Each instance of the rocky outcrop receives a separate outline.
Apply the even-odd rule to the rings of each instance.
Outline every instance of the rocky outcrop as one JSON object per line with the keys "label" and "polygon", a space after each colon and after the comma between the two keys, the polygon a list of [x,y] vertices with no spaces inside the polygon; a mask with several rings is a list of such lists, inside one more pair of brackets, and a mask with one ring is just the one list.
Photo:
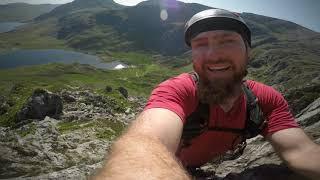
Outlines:
{"label": "rocky outcrop", "polygon": [[[106,96],[97,95],[89,91],[63,91],[60,93],[63,99],[64,105],[64,112],[61,118],[65,120],[73,121],[78,120],[87,120],[106,119],[104,118],[112,119],[116,118],[118,119],[125,113],[125,117],[122,121],[126,123],[130,121],[135,115],[135,110],[130,112],[129,107],[124,108],[124,107],[119,106],[115,100]],[[133,103],[137,103],[143,101],[133,97],[129,97],[127,100]],[[68,100],[72,98],[72,101]]]}
{"label": "rocky outcrop", "polygon": [[[113,141],[119,134],[122,128],[126,126],[142,109],[145,99],[130,97],[126,100],[137,104],[122,111],[115,110],[118,108],[115,102],[107,97],[101,96],[89,91],[67,91],[65,90],[58,93],[64,104],[63,114],[59,120],[48,117],[40,121],[34,121],[14,129],[0,127],[0,178],[27,179],[86,179],[102,166],[105,156]],[[271,179],[276,180],[284,179],[289,180],[305,180],[305,178],[298,175],[286,167],[275,153],[271,145],[261,136],[248,140],[248,144],[242,156],[235,160],[222,162],[218,158],[200,168],[199,172],[206,175],[205,179],[234,180],[267,180]],[[318,143],[320,143],[320,123],[319,119],[320,109],[320,98],[309,105],[296,116],[297,120],[311,137]]]}
{"label": "rocky outcrop", "polygon": [[58,119],[59,117],[62,113],[63,106],[61,97],[48,91],[42,89],[38,89],[34,91],[33,95],[29,98],[27,102],[21,110],[17,113],[16,118],[16,122],[19,123],[23,123],[23,121],[30,119],[36,119],[41,120],[45,118],[47,116]]}
{"label": "rocky outcrop", "polygon": [[[115,101],[111,98],[105,97],[89,91],[70,91],[64,90],[56,94],[63,103],[63,115],[57,120],[48,116],[43,119],[37,119],[21,125],[15,128],[6,128],[0,127],[0,179],[54,179],[84,179],[101,167],[107,151],[113,141],[130,121],[134,119],[138,111],[141,111],[141,107],[145,100],[140,98],[130,97],[127,100],[131,103],[136,103],[139,108],[129,107],[120,112]],[[40,97],[36,95],[32,97]]]}
{"label": "rocky outcrop", "polygon": [[296,115],[300,113],[303,109],[311,103],[315,101],[319,96],[320,88],[320,83],[310,83],[312,84],[307,84],[306,86],[289,89],[288,91],[282,93],[286,94],[285,95],[286,100],[287,99],[291,109],[292,109],[292,112]]}
{"label": "rocky outcrop", "polygon": [[304,109],[297,115],[297,120],[299,123],[300,124],[305,127],[305,129],[306,133],[310,136],[317,142],[320,144],[320,96],[319,98]]}
{"label": "rocky outcrop", "polygon": [[[78,130],[64,134],[58,131],[58,120],[47,117],[42,121],[36,121],[23,126],[14,130],[3,128],[0,129],[0,160],[1,164],[0,169],[0,178],[6,178],[23,177],[24,180],[27,177],[33,177],[30,179],[59,178],[74,176],[71,178],[88,176],[99,164],[103,159],[107,149],[109,148],[111,141],[97,138],[94,131],[82,130]],[[59,173],[53,173],[61,170],[65,171],[64,175]],[[41,174],[50,174],[38,178],[34,178]],[[25,135],[25,131],[29,131],[29,133]]]}
{"label": "rocky outcrop", "polygon": [[109,93],[113,91],[111,90],[113,90],[111,86],[106,86],[105,89],[106,92]]}
{"label": "rocky outcrop", "polygon": [[117,89],[123,97],[128,98],[128,93],[127,89],[124,88],[124,87],[120,87]]}
{"label": "rocky outcrop", "polygon": [[304,109],[296,116],[297,120],[297,122],[301,125],[305,127],[308,126],[312,125],[318,122],[319,122],[320,118],[320,98],[319,98],[314,101],[314,102],[309,105]]}
{"label": "rocky outcrop", "polygon": [[6,101],[4,97],[2,96],[0,96],[0,115],[2,115],[6,113],[9,109],[10,106],[9,105]]}

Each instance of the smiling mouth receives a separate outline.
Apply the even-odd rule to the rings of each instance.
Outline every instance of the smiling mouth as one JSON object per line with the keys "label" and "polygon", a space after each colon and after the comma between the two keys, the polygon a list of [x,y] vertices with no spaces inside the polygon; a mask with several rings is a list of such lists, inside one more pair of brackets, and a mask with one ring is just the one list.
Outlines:
{"label": "smiling mouth", "polygon": [[225,71],[231,68],[230,67],[229,65],[226,66],[218,66],[208,67],[208,70],[212,72],[221,71]]}

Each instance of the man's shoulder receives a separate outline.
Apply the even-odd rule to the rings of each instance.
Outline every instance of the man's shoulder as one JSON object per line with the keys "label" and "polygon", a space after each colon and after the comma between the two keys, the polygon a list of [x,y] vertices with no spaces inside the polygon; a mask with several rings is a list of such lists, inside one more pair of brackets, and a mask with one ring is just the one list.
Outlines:
{"label": "man's shoulder", "polygon": [[255,95],[258,98],[261,105],[265,105],[280,104],[283,102],[286,102],[282,94],[271,86],[267,85],[263,83],[252,80],[247,80],[246,82],[248,86]]}
{"label": "man's shoulder", "polygon": [[167,87],[178,90],[181,89],[190,89],[194,90],[195,88],[195,83],[193,79],[189,73],[183,73],[174,77],[172,77],[160,83],[156,88]]}
{"label": "man's shoulder", "polygon": [[181,74],[180,74],[176,76],[170,78],[161,83],[161,84],[166,83],[189,83],[193,81],[192,76],[191,78],[191,74],[187,73],[183,73]]}
{"label": "man's shoulder", "polygon": [[269,88],[272,87],[268,85],[261,82],[255,80],[247,79],[246,82],[247,84],[251,89],[256,88]]}
{"label": "man's shoulder", "polygon": [[261,82],[260,82],[253,80],[246,80],[246,83],[249,88],[255,93],[261,94],[258,92],[263,92],[263,94],[266,93],[279,93],[278,91],[271,86],[268,85]]}
{"label": "man's shoulder", "polygon": [[193,111],[194,107],[197,103],[196,88],[195,83],[192,78],[190,74],[184,73],[177,76],[171,78],[161,83],[156,87],[153,90],[146,105],[145,109],[156,108],[164,108],[170,110],[174,112],[184,121],[185,117]]}

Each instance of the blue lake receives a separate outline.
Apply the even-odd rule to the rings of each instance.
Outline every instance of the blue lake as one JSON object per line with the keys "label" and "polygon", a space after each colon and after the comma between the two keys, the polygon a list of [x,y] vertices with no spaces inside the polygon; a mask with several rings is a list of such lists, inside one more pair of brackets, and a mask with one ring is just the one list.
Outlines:
{"label": "blue lake", "polygon": [[70,51],[61,50],[53,49],[48,49],[44,50],[20,50],[9,52],[4,54],[0,54],[0,69],[16,68],[16,67],[36,65],[52,63],[61,63],[70,64],[75,63],[84,64],[88,64],[97,68],[104,69],[109,69],[107,70],[115,69],[120,64],[126,67],[126,65],[118,61],[113,62],[109,63],[103,63],[99,57],[82,53]]}
{"label": "blue lake", "polygon": [[27,23],[13,22],[0,22],[0,33],[8,32],[13,30],[22,25],[23,25]]}

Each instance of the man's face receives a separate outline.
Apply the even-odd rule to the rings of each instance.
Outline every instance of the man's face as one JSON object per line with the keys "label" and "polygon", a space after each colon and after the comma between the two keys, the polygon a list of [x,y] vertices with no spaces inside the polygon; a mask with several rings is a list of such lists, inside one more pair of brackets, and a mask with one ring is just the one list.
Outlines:
{"label": "man's face", "polygon": [[212,104],[216,104],[223,103],[227,98],[232,96],[235,92],[235,89],[241,85],[242,80],[246,74],[246,67],[248,60],[248,55],[246,46],[240,34],[232,31],[217,30],[205,32],[199,34],[191,40],[192,54],[193,65],[194,69],[198,74],[200,78],[198,90],[200,98],[203,101]]}

